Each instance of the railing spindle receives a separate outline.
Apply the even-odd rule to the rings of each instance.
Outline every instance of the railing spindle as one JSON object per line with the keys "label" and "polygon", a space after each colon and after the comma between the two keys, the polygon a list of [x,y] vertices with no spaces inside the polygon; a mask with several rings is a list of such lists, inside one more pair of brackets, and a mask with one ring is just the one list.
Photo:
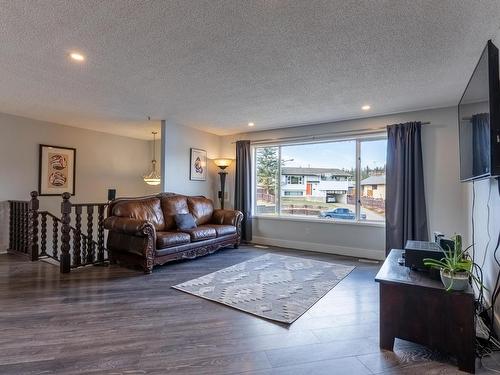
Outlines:
{"label": "railing spindle", "polygon": [[47,256],[46,248],[47,242],[47,215],[44,211],[41,214],[41,235],[40,252],[40,256]]}
{"label": "railing spindle", "polygon": [[28,247],[28,251],[32,261],[37,261],[39,256],[38,233],[38,211],[39,207],[38,192],[33,190],[31,193],[31,199],[28,205],[27,225]]}
{"label": "railing spindle", "polygon": [[16,219],[17,235],[17,239],[16,250],[20,252],[22,251],[22,223],[21,216],[22,218],[21,211],[22,213],[21,208],[22,203],[17,201],[16,206]]}
{"label": "railing spindle", "polygon": [[27,203],[23,202],[21,205],[21,209],[22,217],[21,215],[22,236],[22,251],[26,254],[28,254],[28,243],[27,222]]}
{"label": "railing spindle", "polygon": [[21,249],[23,253],[27,254],[27,238],[28,240],[27,231],[27,226],[26,207],[26,203],[24,202],[22,203],[21,204],[21,218],[22,238],[21,236],[22,242]]}
{"label": "railing spindle", "polygon": [[18,251],[22,252],[26,252],[24,250],[24,230],[23,209],[23,202],[19,202],[18,205],[18,220],[19,234]]}
{"label": "railing spindle", "polygon": [[[82,261],[81,250],[81,224],[82,206],[75,206],[75,230],[73,234],[73,265],[77,266],[81,265]],[[85,262],[85,257],[84,260]]]}
{"label": "railing spindle", "polygon": [[17,223],[17,202],[12,202],[12,217],[13,225],[14,227],[12,231],[13,233],[13,238],[12,242],[13,242],[11,249],[13,250],[17,250],[17,228],[18,230]]}
{"label": "railing spindle", "polygon": [[16,201],[15,206],[15,212],[16,230],[16,234],[15,238],[16,238],[15,250],[20,252],[21,250],[21,207],[21,203]]}
{"label": "railing spindle", "polygon": [[89,264],[88,263],[87,246],[87,238],[82,236],[82,255],[83,265]]}
{"label": "railing spindle", "polygon": [[20,250],[24,253],[26,253],[25,240],[25,228],[24,209],[24,203],[23,201],[20,205],[20,217],[21,237],[21,246]]}
{"label": "railing spindle", "polygon": [[98,261],[100,262],[104,262],[104,223],[103,225],[104,217],[104,211],[105,207],[103,205],[99,205],[98,208]]}
{"label": "railing spindle", "polygon": [[60,265],[60,269],[61,273],[69,273],[71,269],[70,239],[70,233],[71,229],[70,225],[71,217],[71,203],[69,200],[71,195],[67,192],[62,194],[63,201],[61,204],[61,215],[62,213],[61,221],[62,225],[61,232],[61,246]]}
{"label": "railing spindle", "polygon": [[9,202],[9,250],[14,250],[14,211],[13,206],[14,208],[14,202],[10,201]]}
{"label": "railing spindle", "polygon": [[25,242],[25,237],[24,232],[25,228],[24,211],[24,202],[19,203],[19,215],[20,235],[20,246],[19,251],[26,253]]}
{"label": "railing spindle", "polygon": [[18,220],[19,232],[18,251],[23,252],[24,252],[23,243],[24,239],[23,228],[24,230],[23,219],[23,214],[22,216],[23,210],[23,203],[19,201],[18,206]]}
{"label": "railing spindle", "polygon": [[94,255],[95,249],[93,239],[93,222],[94,206],[88,204],[87,209],[87,246],[88,246],[87,250],[88,262],[89,264],[94,262],[95,254]]}
{"label": "railing spindle", "polygon": [[53,237],[52,239],[53,253],[52,255],[54,259],[58,260],[58,234],[59,236],[58,229],[58,222],[56,218],[54,217],[52,218],[53,222]]}
{"label": "railing spindle", "polygon": [[13,241],[12,250],[16,250],[17,252],[17,238],[18,234],[17,217],[17,202],[12,202],[12,218],[14,227],[13,232]]}
{"label": "railing spindle", "polygon": [[31,243],[30,239],[29,220],[29,202],[25,202],[27,203],[24,203],[24,239],[25,251],[28,256],[29,254],[31,259],[31,251],[30,247]]}

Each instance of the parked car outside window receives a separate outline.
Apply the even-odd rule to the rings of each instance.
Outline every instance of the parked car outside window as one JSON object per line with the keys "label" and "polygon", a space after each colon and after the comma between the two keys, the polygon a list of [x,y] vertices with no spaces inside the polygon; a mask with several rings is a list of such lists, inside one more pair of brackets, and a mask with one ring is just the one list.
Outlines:
{"label": "parked car outside window", "polygon": [[[330,218],[339,219],[350,220],[354,220],[356,216],[354,212],[347,208],[336,208],[332,210],[322,211],[319,216],[323,218]],[[366,218],[366,214],[362,213],[361,212],[360,217],[363,220],[367,219]]]}

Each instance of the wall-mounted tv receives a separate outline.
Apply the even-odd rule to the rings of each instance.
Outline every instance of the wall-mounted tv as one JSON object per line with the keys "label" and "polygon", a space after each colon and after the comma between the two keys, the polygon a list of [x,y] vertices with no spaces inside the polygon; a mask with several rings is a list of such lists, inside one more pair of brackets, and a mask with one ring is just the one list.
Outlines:
{"label": "wall-mounted tv", "polygon": [[460,101],[458,107],[460,163],[460,180],[464,181],[499,176],[500,172],[500,93],[499,70],[499,53],[497,47],[489,40],[471,77]]}

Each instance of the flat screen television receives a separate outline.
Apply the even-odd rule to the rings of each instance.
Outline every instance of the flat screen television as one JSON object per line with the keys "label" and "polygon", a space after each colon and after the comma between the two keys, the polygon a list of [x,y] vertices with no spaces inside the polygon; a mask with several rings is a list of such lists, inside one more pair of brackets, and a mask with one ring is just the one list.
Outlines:
{"label": "flat screen television", "polygon": [[459,103],[458,108],[460,164],[460,180],[463,182],[478,179],[500,176],[500,93],[499,70],[499,53],[497,47],[489,40],[471,77]]}

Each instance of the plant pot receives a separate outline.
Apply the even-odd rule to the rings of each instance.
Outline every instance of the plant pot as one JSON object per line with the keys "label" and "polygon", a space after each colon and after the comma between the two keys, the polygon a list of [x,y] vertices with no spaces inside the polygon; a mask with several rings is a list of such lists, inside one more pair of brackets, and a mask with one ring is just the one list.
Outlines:
{"label": "plant pot", "polygon": [[469,276],[468,272],[458,272],[450,273],[449,271],[445,271],[441,268],[440,273],[441,280],[446,289],[458,291],[462,291],[468,288],[469,284]]}

